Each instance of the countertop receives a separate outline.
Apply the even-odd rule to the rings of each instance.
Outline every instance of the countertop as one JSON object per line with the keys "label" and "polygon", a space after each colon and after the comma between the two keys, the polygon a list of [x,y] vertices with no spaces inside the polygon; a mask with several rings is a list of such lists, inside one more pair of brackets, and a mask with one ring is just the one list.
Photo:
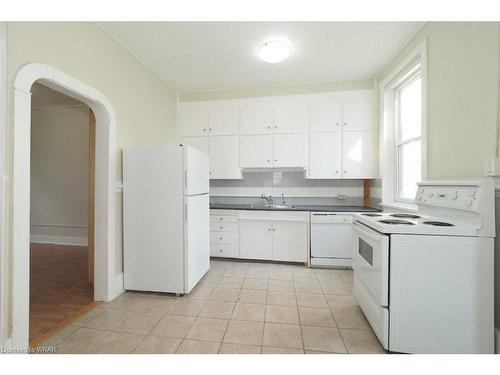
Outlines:
{"label": "countertop", "polygon": [[346,205],[303,205],[299,204],[286,207],[265,207],[264,205],[246,204],[237,204],[215,203],[210,203],[210,209],[237,210],[248,210],[271,211],[299,211],[322,212],[381,212],[381,209],[370,207]]}

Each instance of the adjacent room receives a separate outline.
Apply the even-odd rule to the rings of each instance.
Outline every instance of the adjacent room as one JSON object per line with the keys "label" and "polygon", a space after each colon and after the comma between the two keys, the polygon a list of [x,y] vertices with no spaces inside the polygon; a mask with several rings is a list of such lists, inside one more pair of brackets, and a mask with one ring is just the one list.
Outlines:
{"label": "adjacent room", "polygon": [[35,82],[32,88],[31,127],[31,162],[30,231],[30,345],[36,345],[58,330],[60,326],[87,311],[94,301],[93,284],[93,223],[89,219],[93,220],[93,143],[95,122],[91,110],[83,103]]}

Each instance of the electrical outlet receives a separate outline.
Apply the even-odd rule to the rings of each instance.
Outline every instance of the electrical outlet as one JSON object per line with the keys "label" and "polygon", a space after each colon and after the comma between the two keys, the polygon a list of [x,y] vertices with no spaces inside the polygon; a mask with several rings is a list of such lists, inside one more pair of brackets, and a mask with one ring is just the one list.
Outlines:
{"label": "electrical outlet", "polygon": [[500,176],[500,159],[486,159],[485,162],[484,168],[484,172],[485,176]]}
{"label": "electrical outlet", "polygon": [[346,200],[347,198],[347,194],[343,193],[338,193],[337,195],[337,199],[340,200]]}

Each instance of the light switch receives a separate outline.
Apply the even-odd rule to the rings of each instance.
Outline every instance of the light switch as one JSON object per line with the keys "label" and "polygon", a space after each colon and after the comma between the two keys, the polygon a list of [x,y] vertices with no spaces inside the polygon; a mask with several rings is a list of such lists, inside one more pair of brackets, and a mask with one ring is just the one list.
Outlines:
{"label": "light switch", "polygon": [[485,176],[500,176],[500,159],[486,159],[485,161],[484,172]]}

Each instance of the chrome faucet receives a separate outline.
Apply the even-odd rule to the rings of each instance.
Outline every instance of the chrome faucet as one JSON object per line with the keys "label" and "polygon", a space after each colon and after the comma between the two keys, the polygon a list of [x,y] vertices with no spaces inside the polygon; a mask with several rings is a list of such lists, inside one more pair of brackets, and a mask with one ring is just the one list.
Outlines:
{"label": "chrome faucet", "polygon": [[261,196],[261,198],[266,200],[268,203],[268,204],[272,205],[273,203],[273,198],[271,194],[267,193],[263,193]]}
{"label": "chrome faucet", "polygon": [[285,206],[286,202],[285,200],[284,193],[280,194],[282,195],[282,205]]}

